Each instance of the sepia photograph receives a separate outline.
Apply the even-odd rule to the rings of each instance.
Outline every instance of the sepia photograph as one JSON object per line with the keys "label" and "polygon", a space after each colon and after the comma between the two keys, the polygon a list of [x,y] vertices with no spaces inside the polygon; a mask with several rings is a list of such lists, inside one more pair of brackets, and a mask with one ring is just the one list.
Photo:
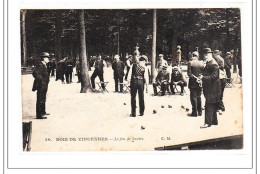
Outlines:
{"label": "sepia photograph", "polygon": [[116,151],[159,151],[226,150],[239,150],[244,149],[243,106],[242,53],[241,8],[183,8],[87,9],[20,9],[20,47],[21,75],[22,131],[21,152],[93,152]]}

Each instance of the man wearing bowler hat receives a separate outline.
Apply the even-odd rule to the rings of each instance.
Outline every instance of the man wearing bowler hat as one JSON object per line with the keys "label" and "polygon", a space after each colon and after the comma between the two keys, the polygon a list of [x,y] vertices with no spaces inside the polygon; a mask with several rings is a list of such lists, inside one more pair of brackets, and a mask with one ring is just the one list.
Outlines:
{"label": "man wearing bowler hat", "polygon": [[48,117],[42,117],[50,114],[46,113],[45,107],[46,99],[46,94],[48,89],[49,79],[49,75],[47,69],[47,64],[49,61],[49,53],[45,52],[43,52],[40,54],[40,58],[41,60],[39,64],[38,64],[33,72],[33,76],[35,79],[33,85],[32,91],[36,91],[37,89],[37,93],[36,112],[36,119],[45,119]]}
{"label": "man wearing bowler hat", "polygon": [[115,86],[115,92],[118,92],[118,80],[121,84],[120,85],[120,92],[123,92],[123,86],[122,82],[123,84],[124,70],[124,63],[119,59],[120,57],[119,55],[115,55],[114,58],[115,59],[112,65],[112,69],[114,70],[114,74]]}
{"label": "man wearing bowler hat", "polygon": [[210,125],[218,125],[217,113],[218,105],[217,105],[220,100],[221,94],[221,85],[219,77],[219,67],[212,54],[213,53],[210,48],[204,48],[203,50],[203,54],[204,60],[206,63],[206,65],[203,71],[203,75],[202,75],[198,78],[202,79],[203,89],[203,93],[205,97],[206,101],[205,102],[205,124],[199,128],[207,128],[212,126]]}

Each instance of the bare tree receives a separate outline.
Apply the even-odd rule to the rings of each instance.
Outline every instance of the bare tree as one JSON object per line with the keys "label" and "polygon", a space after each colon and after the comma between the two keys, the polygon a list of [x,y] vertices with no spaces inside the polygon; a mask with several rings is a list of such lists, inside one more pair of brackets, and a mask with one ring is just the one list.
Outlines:
{"label": "bare tree", "polygon": [[81,72],[81,89],[80,93],[86,93],[90,91],[92,91],[91,84],[90,85],[90,80],[88,72],[88,67],[86,51],[86,41],[85,32],[84,15],[84,10],[80,10],[78,14],[79,14],[79,31],[80,49],[80,54]]}

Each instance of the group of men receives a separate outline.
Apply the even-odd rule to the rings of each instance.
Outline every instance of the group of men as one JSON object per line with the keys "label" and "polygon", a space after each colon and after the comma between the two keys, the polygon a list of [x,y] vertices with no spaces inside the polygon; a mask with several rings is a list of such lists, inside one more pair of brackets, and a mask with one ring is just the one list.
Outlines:
{"label": "group of men", "polygon": [[205,64],[198,60],[199,54],[196,52],[192,53],[192,60],[188,64],[189,87],[190,91],[190,99],[192,107],[192,112],[187,115],[195,117],[202,115],[201,96],[202,90],[205,98],[205,124],[200,128],[207,128],[212,126],[210,125],[218,125],[217,112],[221,113],[226,110],[223,101],[223,95],[226,84],[226,80],[230,80],[231,74],[230,72],[231,66],[229,59],[230,52],[227,52],[226,58],[222,58],[219,50],[211,51],[211,48],[203,48],[203,59]]}
{"label": "group of men", "polygon": [[184,93],[184,87],[187,86],[186,78],[184,76],[178,65],[173,66],[172,69],[171,78],[171,82],[170,79],[170,74],[168,70],[168,64],[166,60],[164,60],[163,55],[164,54],[159,54],[159,60],[156,67],[157,67],[158,73],[156,77],[155,81],[153,84],[154,94],[155,96],[158,95],[157,88],[159,86],[163,95],[165,95],[165,91],[168,90],[169,92],[169,85],[171,90],[171,91],[174,95],[177,89],[177,85],[180,86],[181,90],[181,93],[180,93],[183,97]]}
{"label": "group of men", "polygon": [[[231,76],[230,70],[231,66],[229,58],[230,52],[227,52],[226,58],[222,58],[218,50],[213,51],[209,48],[205,48],[203,51],[203,62],[199,60],[199,53],[196,51],[192,53],[192,58],[188,63],[188,68],[187,72],[189,79],[188,86],[190,90],[190,100],[192,107],[192,112],[188,116],[196,117],[202,115],[202,106],[201,99],[202,89],[205,99],[205,124],[200,128],[206,128],[218,124],[217,116],[217,112],[225,111],[225,107],[223,101],[223,95],[226,82]],[[128,82],[130,76],[131,110],[131,117],[136,117],[136,98],[137,92],[139,99],[139,115],[143,117],[145,108],[144,95],[144,90],[145,86],[148,82],[149,76],[148,69],[145,64],[148,60],[147,56],[140,55],[140,53],[137,49],[129,58],[129,62],[126,64],[127,68],[127,72],[125,78]],[[174,95],[177,84],[181,87],[181,95],[183,95],[184,87],[188,85],[182,72],[177,65],[172,67],[171,80],[170,79],[170,74],[167,70],[168,66],[167,61],[164,60],[162,54],[160,54],[157,64],[158,73],[155,82],[153,83],[154,95],[157,95],[157,86],[161,86],[162,95],[165,95],[165,92],[169,87]],[[33,91],[37,91],[36,116],[37,119],[44,119],[47,114],[45,110],[46,94],[48,88],[49,78],[49,74],[47,66],[49,62],[49,54],[44,51],[41,55],[41,61],[34,71],[33,76],[35,79],[33,87]],[[115,55],[112,65],[112,69],[114,70],[115,92],[122,92],[123,88],[122,84],[124,79],[125,64],[120,59],[119,55]],[[73,69],[73,62],[66,58],[58,62],[56,80],[61,79],[64,74],[69,74],[66,78],[67,83],[70,83]],[[105,61],[101,59],[101,55],[98,55],[93,66],[95,69],[91,77],[92,88],[95,89],[95,79],[98,75],[100,81],[104,83],[104,68],[106,65]],[[59,72],[64,68],[65,70],[65,64],[69,71]],[[101,83],[103,89],[105,84]]]}
{"label": "group of men", "polygon": [[[73,66],[74,68],[73,62],[70,58],[66,57],[65,58],[59,61],[57,65],[56,72],[56,81],[59,80],[61,80],[64,85],[65,83],[64,79],[65,81],[66,78],[66,84],[68,84],[72,83],[72,82]],[[65,79],[64,78],[65,75]]]}

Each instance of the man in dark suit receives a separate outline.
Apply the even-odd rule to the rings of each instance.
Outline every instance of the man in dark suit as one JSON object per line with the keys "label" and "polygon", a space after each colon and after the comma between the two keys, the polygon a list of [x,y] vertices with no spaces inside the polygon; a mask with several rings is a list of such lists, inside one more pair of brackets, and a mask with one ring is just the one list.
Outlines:
{"label": "man in dark suit", "polygon": [[41,62],[38,64],[33,72],[33,77],[35,78],[33,86],[32,91],[36,91],[37,89],[37,93],[36,112],[36,118],[39,119],[45,119],[48,117],[43,117],[44,115],[48,115],[50,114],[46,113],[45,107],[46,99],[46,94],[48,89],[49,79],[49,75],[47,69],[47,64],[49,61],[49,53],[45,52],[42,52],[40,56],[41,58]]}
{"label": "man in dark suit", "polygon": [[123,84],[124,70],[124,63],[119,59],[119,55],[115,55],[114,57],[115,59],[112,65],[112,69],[114,70],[114,74],[115,86],[115,92],[118,92],[118,80],[121,84],[120,85],[120,92],[123,92],[123,86],[122,82]]}
{"label": "man in dark suit", "polygon": [[212,55],[212,52],[210,48],[204,48],[204,53],[203,55],[206,62],[206,65],[203,71],[203,75],[199,76],[202,80],[203,88],[203,93],[205,97],[206,100],[205,105],[205,124],[199,128],[207,128],[211,126],[212,125],[218,125],[217,114],[218,105],[217,105],[220,100],[221,94],[221,85],[219,77],[219,67]]}
{"label": "man in dark suit", "polygon": [[229,52],[227,52],[226,55],[226,57],[224,57],[224,68],[226,72],[227,77],[228,79],[226,80],[230,81],[231,75],[231,67],[232,65],[230,61],[231,57],[231,53]]}
{"label": "man in dark suit", "polygon": [[68,84],[72,83],[72,79],[73,67],[73,63],[71,59],[67,57],[65,63],[65,71],[66,83]]}
{"label": "man in dark suit", "polygon": [[218,103],[218,110],[219,114],[222,114],[222,110],[223,112],[225,111],[225,107],[223,101],[223,96],[226,83],[226,73],[224,67],[225,67],[224,63],[224,59],[220,56],[220,52],[219,50],[215,50],[213,53],[213,58],[215,59],[219,66],[219,72],[220,72],[219,76],[221,84],[221,99]]}
{"label": "man in dark suit", "polygon": [[189,82],[188,86],[190,90],[190,100],[192,107],[192,113],[188,114],[188,116],[194,116],[194,117],[202,115],[201,100],[202,85],[202,81],[199,79],[198,78],[199,76],[203,71],[204,66],[202,62],[198,60],[198,52],[193,52],[192,55],[192,60],[188,62],[188,70]]}
{"label": "man in dark suit", "polygon": [[165,91],[169,83],[169,80],[170,76],[168,71],[167,70],[167,66],[163,66],[162,69],[163,70],[160,70],[156,78],[156,80],[153,84],[154,94],[155,96],[158,95],[157,90],[157,86],[160,85],[161,87],[162,92],[162,96],[165,95]]}

